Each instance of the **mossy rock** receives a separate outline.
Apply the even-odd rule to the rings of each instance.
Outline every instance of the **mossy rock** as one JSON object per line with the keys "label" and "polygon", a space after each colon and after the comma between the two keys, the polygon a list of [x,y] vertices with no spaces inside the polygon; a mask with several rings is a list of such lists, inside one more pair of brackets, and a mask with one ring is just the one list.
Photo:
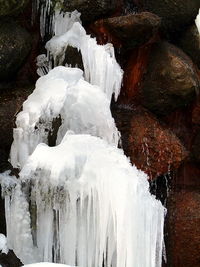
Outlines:
{"label": "mossy rock", "polygon": [[0,16],[15,15],[21,12],[25,7],[29,1],[30,0],[0,0]]}

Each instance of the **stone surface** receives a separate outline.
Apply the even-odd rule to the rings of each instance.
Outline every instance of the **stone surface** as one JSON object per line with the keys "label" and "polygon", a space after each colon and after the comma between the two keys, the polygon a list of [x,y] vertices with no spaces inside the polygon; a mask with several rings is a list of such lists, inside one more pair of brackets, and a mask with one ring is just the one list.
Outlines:
{"label": "stone surface", "polygon": [[17,72],[23,63],[29,52],[31,48],[31,40],[30,35],[26,30],[22,28],[13,21],[11,20],[7,21],[1,20],[0,23],[0,81],[5,80],[11,80],[13,79],[13,75]]}
{"label": "stone surface", "polygon": [[183,145],[179,139],[170,131],[163,125],[151,114],[145,110],[140,108],[135,108],[133,109],[129,106],[121,106],[121,108],[113,109],[113,113],[117,126],[120,131],[122,135],[122,146],[125,151],[125,154],[130,157],[131,162],[144,171],[149,175],[150,179],[153,179],[159,175],[163,175],[169,172],[169,171],[177,169],[186,157],[187,153]]}
{"label": "stone surface", "polygon": [[31,92],[33,90],[30,88],[14,88],[14,85],[11,84],[8,89],[1,90],[0,99],[0,130],[1,128],[0,135],[0,148],[1,152],[0,163],[1,169],[0,171],[4,171],[6,167],[6,159],[8,156],[13,138],[13,129],[15,126],[15,121],[16,115],[21,109],[23,103]]}
{"label": "stone surface", "polygon": [[133,0],[137,6],[139,6],[142,10],[149,11],[153,13],[154,13],[162,18],[162,25],[165,30],[175,31],[181,29],[185,26],[191,24],[197,16],[200,5],[200,1],[198,0],[145,0]]}
{"label": "stone surface", "polygon": [[64,10],[67,11],[72,11],[76,9],[77,10],[81,13],[81,17],[82,21],[86,22],[90,22],[96,20],[97,18],[105,16],[107,14],[114,12],[117,6],[117,4],[121,1],[116,2],[115,0],[103,0],[105,1],[99,0],[75,0],[71,1],[65,0],[64,1],[62,5]]}
{"label": "stone surface", "polygon": [[3,16],[11,15],[15,15],[22,11],[23,11],[24,7],[25,7],[29,0],[0,0],[0,17]]}
{"label": "stone surface", "polygon": [[167,266],[172,266],[176,267],[181,266],[188,267],[199,266],[200,260],[200,253],[199,255],[200,247],[200,195],[199,191],[172,191],[169,199],[167,221],[168,221],[167,228],[168,232],[167,237],[167,241],[166,245],[168,263]]}
{"label": "stone surface", "polygon": [[147,70],[143,80],[141,96],[143,105],[153,112],[160,115],[168,114],[172,111],[178,108],[187,106],[190,102],[194,100],[199,91],[200,84],[198,75],[194,67],[192,62],[189,57],[176,47],[166,42],[160,42],[153,45],[148,64]]}
{"label": "stone surface", "polygon": [[70,46],[68,46],[66,50],[65,57],[65,62],[63,63],[67,63],[70,67],[77,67],[83,70],[84,70],[82,58],[80,51],[77,50],[77,48],[74,48]]}
{"label": "stone surface", "polygon": [[190,26],[182,35],[178,44],[182,49],[182,50],[190,56],[194,63],[196,63],[200,70],[200,36],[197,28],[195,24],[191,26]]}
{"label": "stone surface", "polygon": [[143,13],[133,14],[129,14],[129,15],[110,18],[104,20],[104,24],[109,28],[111,32],[115,34],[119,39],[123,41],[124,45],[129,48],[133,48],[140,45],[144,44],[150,40],[157,32],[160,25],[160,18],[156,15],[149,12],[141,12]]}
{"label": "stone surface", "polygon": [[21,262],[16,256],[13,252],[13,251],[10,250],[8,253],[9,254],[0,254],[0,265],[3,267],[19,267],[23,265]]}
{"label": "stone surface", "polygon": [[193,145],[192,148],[192,156],[195,158],[193,159],[199,163],[200,163],[200,130],[199,130],[196,135],[194,139]]}

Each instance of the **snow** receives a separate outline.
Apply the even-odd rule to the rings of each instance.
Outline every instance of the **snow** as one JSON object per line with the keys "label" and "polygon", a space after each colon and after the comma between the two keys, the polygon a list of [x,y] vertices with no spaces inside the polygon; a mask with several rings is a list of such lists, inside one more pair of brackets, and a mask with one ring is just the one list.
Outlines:
{"label": "snow", "polygon": [[7,242],[7,238],[5,237],[6,236],[0,233],[0,252],[3,253],[7,254],[8,252]]}
{"label": "snow", "polygon": [[200,35],[200,10],[199,8],[199,12],[196,18],[195,22],[198,29]]}

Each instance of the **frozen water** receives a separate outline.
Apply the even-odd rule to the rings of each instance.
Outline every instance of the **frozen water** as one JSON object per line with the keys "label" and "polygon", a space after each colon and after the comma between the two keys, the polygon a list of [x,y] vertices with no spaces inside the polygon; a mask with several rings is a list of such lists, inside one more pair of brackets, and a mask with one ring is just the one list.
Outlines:
{"label": "frozen water", "polygon": [[[24,263],[28,263],[41,261],[58,262],[85,267],[102,267],[103,263],[109,267],[126,267],[139,266],[148,267],[161,266],[163,238],[164,208],[150,193],[146,175],[132,166],[121,150],[115,148],[99,138],[88,135],[75,135],[67,133],[60,144],[55,147],[49,147],[44,144],[39,144],[26,163],[20,174],[21,185],[26,185],[27,189],[20,192],[19,186],[12,193],[7,210],[14,210],[19,219],[10,221],[8,235],[9,244]],[[26,234],[26,243],[22,234],[15,233],[19,226]],[[26,227],[30,217],[32,218],[32,231]],[[31,199],[31,217],[29,216],[27,207]],[[20,218],[27,218],[24,227]],[[24,192],[31,191],[30,200]],[[36,260],[32,259],[33,255],[37,255]],[[26,255],[23,251],[26,246]]]}
{"label": "frozen water", "polygon": [[46,262],[47,263],[44,262],[42,263],[38,263],[32,264],[24,265],[24,267],[74,267],[72,266],[71,266],[63,264],[50,263]]}
{"label": "frozen water", "polygon": [[118,145],[119,135],[110,111],[109,102],[105,94],[101,91],[99,87],[91,85],[83,79],[81,70],[76,68],[68,68],[63,66],[59,66],[50,71],[47,75],[43,76],[37,81],[35,90],[34,91],[23,104],[23,110],[17,116],[16,123],[17,127],[14,131],[14,141],[11,150],[11,162],[14,167],[22,167],[30,154],[34,151],[35,147],[41,142],[48,143],[48,134],[52,127],[52,120],[61,116],[62,123],[58,133],[57,143],[60,143],[63,137],[68,130],[71,130],[75,133],[85,133],[101,137],[106,140],[111,144]]}
{"label": "frozen water", "polygon": [[195,22],[198,29],[200,35],[200,10],[199,8],[199,13],[196,18]]}
{"label": "frozen water", "polygon": [[[117,130],[109,108],[112,95],[117,99],[119,95],[123,72],[115,59],[114,50],[111,44],[103,46],[97,45],[96,40],[87,35],[79,21],[79,13],[75,12],[71,14],[56,13],[48,18],[55,35],[46,45],[48,56],[39,56],[38,63],[42,77],[37,81],[35,90],[24,103],[22,112],[18,114],[14,131],[14,140],[11,150],[11,162],[13,166],[21,168],[19,179],[10,175],[6,172],[0,176],[5,203],[8,247],[14,251],[24,264],[36,263],[31,266],[51,266],[51,263],[38,263],[36,262],[54,262],[83,267],[161,267],[163,244],[163,231],[165,208],[149,192],[148,176],[130,164],[129,160],[117,146],[119,139],[119,134]],[[79,69],[60,66],[52,69],[52,66],[62,64],[65,56],[65,52],[68,45],[75,47],[81,51],[84,67],[84,72]],[[48,147],[48,137],[52,130],[52,124],[55,119],[60,119],[61,123],[57,133],[56,147]],[[50,15],[51,1],[47,0],[42,6],[41,17],[41,31],[44,36],[46,29],[46,18]]]}
{"label": "frozen water", "polygon": [[0,252],[3,253],[7,254],[8,252],[7,242],[7,238],[5,237],[6,236],[0,233]]}

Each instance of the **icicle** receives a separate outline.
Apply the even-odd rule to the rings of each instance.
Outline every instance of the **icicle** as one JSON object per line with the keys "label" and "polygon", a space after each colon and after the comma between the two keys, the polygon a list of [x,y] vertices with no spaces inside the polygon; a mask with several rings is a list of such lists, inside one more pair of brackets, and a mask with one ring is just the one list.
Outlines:
{"label": "icicle", "polygon": [[200,10],[199,8],[199,12],[196,18],[195,22],[198,29],[199,34],[200,36]]}
{"label": "icicle", "polygon": [[[100,267],[106,262],[108,267],[130,267],[135,266],[152,267],[161,266],[163,238],[164,208],[148,191],[148,184],[146,175],[131,165],[121,150],[111,146],[101,139],[87,135],[76,135],[66,134],[61,144],[55,147],[49,147],[43,144],[38,145],[35,151],[29,158],[20,174],[20,180],[22,184],[31,185],[31,203],[35,203],[37,220],[35,228],[36,240],[35,248],[32,248],[32,242],[31,237],[25,247],[29,249],[27,258],[20,254],[24,247],[22,240],[16,234],[12,233],[16,226],[20,225],[22,212],[16,203],[25,203],[18,190],[14,195],[15,201],[11,202],[6,212],[15,208],[18,212],[19,220],[14,220],[15,226],[10,230],[9,241],[19,257],[26,263],[38,262],[38,258],[31,261],[28,255],[34,255],[36,246],[40,252],[39,261],[53,262],[55,254],[61,263],[86,267]],[[23,226],[23,231],[27,230],[27,237],[31,230]],[[55,233],[58,228],[59,232]]]}

